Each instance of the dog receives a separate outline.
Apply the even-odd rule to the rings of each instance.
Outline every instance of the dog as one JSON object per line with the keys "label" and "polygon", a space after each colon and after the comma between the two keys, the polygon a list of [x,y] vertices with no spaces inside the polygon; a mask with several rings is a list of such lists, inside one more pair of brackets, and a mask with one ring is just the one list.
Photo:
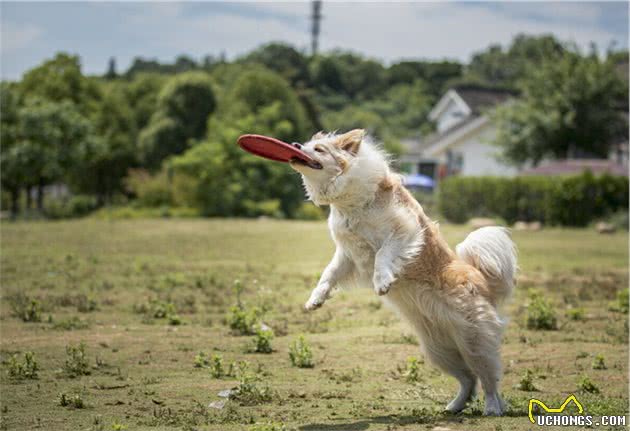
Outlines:
{"label": "dog", "polygon": [[472,232],[453,252],[440,234],[439,226],[426,215],[421,206],[403,186],[399,175],[392,172],[386,155],[361,129],[341,134],[318,132],[305,144],[295,144],[318,163],[308,165],[298,159],[290,162],[292,168],[301,174],[307,196],[315,205],[330,205],[328,225],[337,250],[305,305],[306,310],[315,310],[323,305],[334,287],[355,286],[369,286],[403,318],[409,322],[417,334],[424,354],[434,365],[457,379],[460,385],[459,393],[445,408],[451,413],[461,412],[476,395],[477,379],[481,382],[485,397],[484,415],[501,415],[506,407],[498,392],[501,375],[500,345],[505,322],[499,313],[499,307],[510,295],[514,288],[517,269],[516,247],[506,229],[499,227],[485,227]]}

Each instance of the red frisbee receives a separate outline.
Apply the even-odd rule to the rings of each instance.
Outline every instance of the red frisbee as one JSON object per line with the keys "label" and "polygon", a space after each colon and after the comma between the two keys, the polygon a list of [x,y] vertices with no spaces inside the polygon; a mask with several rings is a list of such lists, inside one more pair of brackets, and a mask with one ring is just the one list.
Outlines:
{"label": "red frisbee", "polygon": [[292,161],[304,164],[314,169],[321,169],[322,165],[300,150],[300,144],[289,144],[274,138],[261,135],[251,134],[247,134],[239,137],[237,142],[241,148],[257,156],[280,162],[287,162]]}

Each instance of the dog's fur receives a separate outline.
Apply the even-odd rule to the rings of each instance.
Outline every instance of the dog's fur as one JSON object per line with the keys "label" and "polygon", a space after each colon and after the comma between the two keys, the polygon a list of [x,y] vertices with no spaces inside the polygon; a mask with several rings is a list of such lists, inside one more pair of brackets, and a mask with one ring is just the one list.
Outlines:
{"label": "dog's fur", "polygon": [[476,381],[480,379],[485,395],[485,415],[501,415],[505,407],[497,389],[501,375],[500,347],[504,321],[498,314],[497,306],[509,296],[515,284],[516,250],[506,230],[498,227],[487,227],[472,232],[453,252],[442,237],[437,224],[428,218],[419,204],[402,185],[399,176],[391,172],[385,154],[366,137],[363,130],[353,130],[341,135],[318,133],[302,146],[303,150],[322,165],[322,169],[313,169],[301,163],[292,162],[291,166],[300,173],[308,196],[317,205],[330,205],[329,227],[337,250],[305,305],[306,310],[315,310],[325,302],[333,287],[350,285],[369,286],[410,323],[418,335],[425,355],[438,367],[458,380],[460,384],[459,394],[445,408],[452,412],[460,412],[475,395]]}

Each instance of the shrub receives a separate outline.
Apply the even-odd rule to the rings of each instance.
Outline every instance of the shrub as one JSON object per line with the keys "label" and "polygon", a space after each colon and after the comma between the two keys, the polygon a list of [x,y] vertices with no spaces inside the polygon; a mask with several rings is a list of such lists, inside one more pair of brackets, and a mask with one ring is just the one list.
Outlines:
{"label": "shrub", "polygon": [[577,385],[579,391],[597,394],[597,393],[601,393],[598,387],[593,383],[587,375],[584,375],[580,377],[580,378]]}
{"label": "shrub", "polygon": [[457,223],[463,223],[475,216],[500,217],[510,224],[520,220],[527,221],[540,221],[549,225],[584,226],[597,219],[622,210],[626,210],[628,206],[628,178],[608,175],[595,176],[588,172],[580,175],[561,177],[520,177],[510,178],[488,177],[450,177],[441,182],[438,197],[440,212],[447,220]]}
{"label": "shrub", "polygon": [[42,309],[39,301],[28,296],[21,292],[8,296],[7,301],[9,302],[13,315],[25,322],[41,322],[42,318],[41,313]]}
{"label": "shrub", "polygon": [[28,379],[36,379],[38,376],[39,365],[36,360],[33,352],[24,352],[24,362],[19,362],[18,355],[12,355],[8,362],[8,371],[7,371],[9,378],[17,380]]}
{"label": "shrub", "polygon": [[98,203],[95,197],[87,195],[74,195],[74,196],[63,198],[46,200],[44,207],[44,212],[45,216],[52,219],[75,218],[86,216],[93,211],[98,208]]}
{"label": "shrub", "polygon": [[70,345],[66,346],[66,358],[63,369],[67,376],[72,378],[84,375],[89,375],[90,371],[86,353],[85,352],[85,343],[81,343],[77,346]]}
{"label": "shrub", "polygon": [[313,368],[314,364],[312,351],[310,347],[306,341],[303,335],[300,335],[297,340],[293,342],[291,346],[290,345],[289,355],[292,365],[301,368]]}
{"label": "shrub", "polygon": [[199,368],[205,368],[209,366],[210,364],[209,358],[205,352],[201,351],[195,356],[194,361],[194,367]]}
{"label": "shrub", "polygon": [[557,319],[552,305],[538,292],[532,291],[530,294],[530,301],[527,307],[526,325],[528,329],[541,330],[553,330],[557,329]]}
{"label": "shrub", "polygon": [[230,395],[230,399],[236,400],[242,405],[256,405],[271,401],[273,396],[273,392],[269,386],[261,382],[260,377],[249,375],[243,372],[239,380],[239,385],[235,388]]}
{"label": "shrub", "polygon": [[264,328],[260,326],[260,325],[256,327],[255,334],[251,347],[247,350],[254,353],[262,353],[266,354],[274,352],[271,345],[271,341],[273,338],[273,331],[270,329]]}
{"label": "shrub", "polygon": [[574,321],[580,321],[584,319],[584,309],[580,307],[581,308],[572,308],[567,310],[566,313],[567,318]]}
{"label": "shrub", "polygon": [[[210,364],[210,373],[213,378],[220,378],[226,375],[223,365],[223,359],[220,355],[216,354],[212,358]],[[233,368],[233,366],[230,367]]]}
{"label": "shrub", "polygon": [[309,202],[305,202],[296,210],[295,217],[296,219],[305,220],[322,220],[326,218],[326,213],[324,209],[320,208]]}
{"label": "shrub", "polygon": [[628,288],[620,290],[617,294],[617,303],[619,311],[628,314],[629,310],[630,290],[629,288]]}

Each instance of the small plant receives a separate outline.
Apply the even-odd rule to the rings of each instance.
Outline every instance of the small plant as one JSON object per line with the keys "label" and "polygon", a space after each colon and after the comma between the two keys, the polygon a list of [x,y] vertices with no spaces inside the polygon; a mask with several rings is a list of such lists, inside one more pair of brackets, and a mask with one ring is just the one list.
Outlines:
{"label": "small plant", "polygon": [[36,360],[33,352],[24,352],[24,362],[20,362],[17,354],[12,356],[11,357],[8,362],[8,371],[7,371],[9,378],[17,380],[30,379],[36,379],[38,375],[39,366]]}
{"label": "small plant", "polygon": [[583,375],[578,382],[577,386],[579,391],[597,394],[601,392],[600,391],[598,387],[593,383],[587,375]]}
{"label": "small plant", "polygon": [[530,291],[530,302],[527,308],[527,316],[526,325],[528,329],[541,330],[553,330],[557,329],[557,319],[552,305],[538,292],[534,291]]}
{"label": "small plant", "polygon": [[124,425],[116,422],[115,421],[112,425],[112,431],[123,431],[127,429],[127,426]]}
{"label": "small plant", "polygon": [[621,312],[627,314],[628,314],[629,310],[630,290],[628,288],[620,290],[617,294],[617,309]]}
{"label": "small plant", "polygon": [[240,303],[239,305],[231,307],[227,319],[228,325],[233,332],[239,335],[254,335],[256,331],[256,327],[262,316],[262,310],[257,307],[252,307],[248,309],[244,308]]}
{"label": "small plant", "polygon": [[240,378],[238,387],[231,393],[230,398],[237,401],[242,405],[256,405],[271,401],[273,397],[273,392],[269,386],[261,382],[260,377],[250,375],[246,373],[243,373]]}
{"label": "small plant", "polygon": [[69,395],[65,393],[61,393],[59,397],[59,402],[60,406],[64,407],[68,407],[77,409],[81,409],[85,408],[85,404],[80,394]]}
{"label": "small plant", "polygon": [[302,334],[290,346],[289,355],[292,365],[301,368],[313,368],[314,364],[312,351],[310,347]]}
{"label": "small plant", "polygon": [[208,357],[206,353],[202,351],[200,351],[196,356],[195,354],[194,363],[194,367],[197,368],[205,368],[209,366],[210,362]]}
{"label": "small plant", "polygon": [[539,391],[534,384],[533,379],[534,381],[534,374],[530,369],[526,369],[524,374],[519,382],[516,386],[516,389],[523,391],[527,391],[530,392],[535,391]]}
{"label": "small plant", "polygon": [[256,329],[254,338],[251,347],[247,350],[254,353],[259,353],[268,354],[274,352],[271,345],[271,341],[273,338],[273,331],[270,329],[263,328],[259,326]]}
{"label": "small plant", "polygon": [[66,346],[66,353],[67,357],[63,369],[68,376],[72,378],[84,375],[90,375],[90,370],[87,357],[85,350],[85,344],[81,342],[78,346],[74,346],[70,345]]}
{"label": "small plant", "polygon": [[77,309],[77,311],[83,313],[87,313],[92,312],[98,310],[98,304],[96,300],[90,298],[86,295],[81,294],[77,296],[75,300]]}
{"label": "small plant", "polygon": [[572,308],[567,310],[566,315],[569,320],[577,321],[581,321],[584,320],[584,314],[585,316],[584,309],[582,308]]}
{"label": "small plant", "polygon": [[418,359],[414,357],[409,357],[407,361],[407,365],[404,374],[406,381],[410,383],[415,383],[421,380],[419,364]]}
{"label": "small plant", "polygon": [[[210,365],[210,373],[213,378],[220,378],[226,375],[223,365],[223,360],[221,356],[215,353],[212,358]],[[231,364],[230,368],[233,369],[233,365]]]}
{"label": "small plant", "polygon": [[250,429],[250,431],[286,431],[287,429],[285,425],[283,424],[271,423],[268,423],[264,424],[257,424],[253,425]]}
{"label": "small plant", "polygon": [[177,313],[175,303],[153,299],[147,303],[135,304],[133,308],[135,313],[144,315],[143,321],[146,323],[151,323],[155,319],[166,319],[169,325],[177,326],[183,323],[180,317]]}
{"label": "small plant", "polygon": [[594,357],[592,364],[592,368],[595,370],[603,370],[607,369],[607,368],[605,364],[605,359],[603,355],[599,354]]}
{"label": "small plant", "polygon": [[42,317],[41,313],[42,311],[41,305],[39,301],[28,296],[21,292],[10,296],[7,299],[11,307],[14,316],[20,319],[24,322],[42,322]]}

